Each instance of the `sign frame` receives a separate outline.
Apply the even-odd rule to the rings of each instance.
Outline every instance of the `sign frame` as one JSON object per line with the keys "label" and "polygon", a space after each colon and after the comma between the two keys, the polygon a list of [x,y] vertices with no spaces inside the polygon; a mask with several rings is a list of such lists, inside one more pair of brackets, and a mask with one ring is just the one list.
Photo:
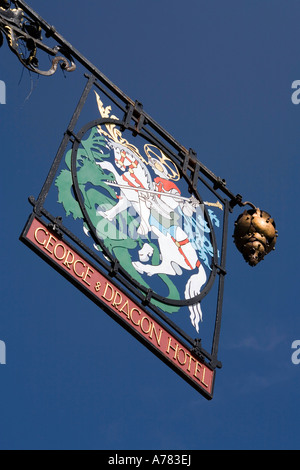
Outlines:
{"label": "sign frame", "polygon": [[[9,47],[25,68],[40,75],[49,76],[55,74],[59,64],[65,72],[74,72],[76,68],[75,60],[92,75],[85,75],[88,81],[64,136],[47,178],[37,199],[30,196],[29,200],[33,207],[33,212],[20,238],[25,243],[86,294],[93,299],[90,292],[75,278],[79,276],[74,267],[75,279],[55,262],[51,261],[41,249],[38,239],[28,239],[32,223],[47,223],[42,230],[51,233],[50,237],[62,239],[68,238],[102,270],[109,279],[113,278],[127,290],[152,317],[159,320],[188,345],[190,357],[192,353],[198,357],[203,369],[213,371],[213,385],[216,368],[221,368],[223,364],[217,359],[221,325],[224,284],[226,273],[226,260],[228,217],[234,207],[250,205],[253,210],[244,213],[237,221],[234,237],[236,246],[250,265],[254,266],[264,258],[275,246],[277,234],[274,221],[269,214],[256,208],[250,201],[242,202],[242,196],[233,194],[226,186],[226,181],[216,176],[198,160],[196,152],[192,149],[187,150],[145,112],[141,103],[132,100],[57,32],[55,28],[48,23],[22,0],[12,0],[10,4],[5,0],[0,8],[0,39],[5,35]],[[134,137],[139,136],[149,141],[161,154],[154,166],[147,152],[148,161],[133,157],[131,161],[131,169],[137,183],[137,177],[132,167],[144,170],[145,177],[148,164],[159,178],[152,177],[149,172],[146,186],[133,185],[135,189],[121,187],[121,184],[110,184],[122,190],[120,196],[116,193],[111,197],[124,198],[126,203],[133,205],[134,197],[126,196],[125,191],[138,196],[140,224],[141,231],[155,233],[159,232],[159,252],[153,256],[154,248],[140,239],[136,242],[148,250],[148,254],[138,252],[140,261],[131,262],[131,253],[136,252],[136,244],[129,256],[127,252],[130,262],[118,261],[113,249],[106,251],[105,244],[99,243],[104,255],[102,259],[68,229],[63,225],[62,217],[54,216],[45,209],[44,204],[66,151],[68,145],[72,142],[71,173],[72,188],[81,216],[84,220],[96,245],[101,239],[85,208],[85,200],[82,196],[77,177],[77,155],[84,133],[93,126],[119,127],[119,134],[128,129]],[[200,181],[217,199],[223,210],[223,226],[220,245],[221,250],[219,255],[211,217],[219,224],[219,218],[213,214],[208,215],[204,208],[202,216],[190,216],[194,224],[209,224],[209,249],[205,251],[203,238],[193,246],[191,232],[188,230],[189,236],[182,230],[181,236],[176,237],[182,228],[176,219],[171,223],[171,212],[175,213],[175,209],[187,216],[195,211],[203,202],[197,188]],[[153,305],[163,305],[166,311],[171,313],[181,306],[188,307],[192,324],[199,334],[199,322],[202,318],[200,303],[210,291],[218,277],[217,303],[211,353],[205,350],[200,339],[193,339],[173,322],[163,311]],[[123,121],[105,112],[111,107],[103,108],[104,114],[99,108],[102,119],[93,121],[75,133],[75,127],[87,98],[93,87],[97,88],[116,106],[123,112]],[[165,275],[165,286],[170,287],[167,299],[159,295],[157,288],[155,293],[143,279],[136,274]],[[182,269],[198,270],[197,275],[192,275],[185,286],[184,300],[175,283],[171,282],[168,276],[183,275]],[[119,212],[113,206],[103,211],[100,204],[96,204],[94,199],[94,208],[99,216],[109,220],[112,213],[119,215],[123,206],[117,204]],[[43,70],[39,64],[39,56],[42,51],[53,58],[50,70]],[[192,197],[181,197],[180,189],[172,182],[184,179],[188,186],[184,191],[191,193]],[[164,200],[174,196],[168,188],[173,183],[173,190],[179,194],[174,198],[182,202],[172,206]],[[143,214],[141,199],[147,200],[146,193],[152,193],[152,199],[148,206],[149,211]],[[167,171],[169,161],[176,166],[178,180]],[[46,46],[42,36],[42,30],[47,38],[52,38],[57,44],[53,47]],[[257,233],[253,232],[252,222],[257,217],[261,218]],[[206,274],[200,260],[204,260],[211,275],[206,283]],[[94,175],[96,166],[90,167],[89,174],[93,181],[98,179]],[[164,245],[166,254],[163,259],[162,240],[167,239],[169,246]],[[102,166],[103,160],[100,156],[100,162],[91,157],[92,163]],[[124,151],[127,161],[131,145],[129,144]],[[96,187],[103,176],[108,174],[103,172],[96,183]],[[212,263],[208,264],[206,253],[212,258]],[[165,216],[163,225],[159,220],[160,215]],[[114,150],[115,164],[120,163]],[[80,266],[86,265],[84,254]],[[151,263],[144,264],[144,257],[148,257],[146,263],[152,258]],[[67,217],[71,211],[64,205]],[[209,393],[207,398],[212,398],[212,386]],[[264,225],[273,226],[271,232]],[[163,263],[162,259],[167,260],[168,268]],[[160,179],[161,189],[155,181]],[[110,146],[111,142],[108,138],[105,143]],[[126,266],[131,273],[131,277],[126,270]],[[137,150],[136,155],[140,155],[139,150],[133,146]],[[25,41],[25,47],[19,47]],[[102,308],[110,310],[107,306],[102,306]],[[149,247],[153,249],[150,256]],[[92,216],[95,223],[95,212]],[[209,205],[217,205],[213,203],[205,203]],[[248,231],[245,236],[245,226]],[[170,235],[172,228],[174,236]],[[189,255],[184,250],[190,250]],[[97,203],[100,192],[98,190]],[[151,219],[154,225],[149,224]],[[61,242],[60,249],[64,246]],[[158,256],[161,261],[159,265]],[[146,202],[143,207],[147,207]]]}
{"label": "sign frame", "polygon": [[[139,300],[145,312],[155,318],[160,317],[170,328],[174,333],[179,341],[183,341],[190,353],[196,355],[202,365],[215,372],[215,368],[221,368],[222,364],[218,358],[218,353],[222,314],[224,284],[226,273],[226,257],[228,222],[229,214],[238,202],[238,197],[233,197],[223,180],[214,176],[207,168],[198,161],[196,153],[191,149],[187,151],[143,111],[143,106],[137,101],[134,105],[123,96],[115,96],[93,75],[84,74],[87,81],[80,99],[65,133],[46,180],[37,199],[31,196],[29,201],[33,207],[33,217],[37,217],[38,220],[47,219],[49,229],[63,237],[67,237],[82,251],[88,254],[107,275],[123,285],[123,287]],[[132,132],[133,136],[142,135],[146,128],[150,139],[162,148],[166,154],[172,158],[180,170],[181,175],[188,183],[190,193],[200,198],[197,189],[199,180],[220,200],[223,206],[223,224],[221,250],[220,258],[214,257],[210,278],[201,295],[200,300],[207,294],[217,278],[219,278],[216,313],[211,352],[203,348],[201,340],[192,338],[159,309],[150,303],[154,292],[150,289],[143,292],[132,286],[131,282],[122,275],[122,270],[117,259],[110,263],[106,263],[98,256],[67,228],[63,224],[61,218],[50,214],[44,206],[48,194],[52,186],[67,148],[70,143],[75,147],[80,144],[83,132],[76,133],[75,128],[84,106],[91,91],[96,87],[125,113],[122,121],[108,118],[94,121],[97,123],[116,124],[123,130],[127,129]],[[27,245],[94,301],[94,297],[75,281],[64,273],[27,239],[28,223],[20,238]],[[207,393],[193,384],[193,380],[186,379],[189,383],[208,399],[212,399],[212,393]],[[114,317],[110,309],[106,306],[101,305],[108,314]],[[164,362],[169,363],[161,354],[154,351]],[[176,370],[185,380],[185,374]],[[148,346],[142,338],[141,342]],[[223,196],[223,191],[229,199]],[[178,303],[184,304],[184,300]],[[86,128],[93,123],[89,123]],[[172,368],[176,369],[173,364]]]}

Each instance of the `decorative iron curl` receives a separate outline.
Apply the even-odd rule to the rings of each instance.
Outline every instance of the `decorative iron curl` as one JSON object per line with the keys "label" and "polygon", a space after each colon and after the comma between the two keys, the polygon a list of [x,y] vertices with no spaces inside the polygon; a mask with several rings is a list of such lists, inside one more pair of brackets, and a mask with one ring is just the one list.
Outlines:
{"label": "decorative iron curl", "polygon": [[52,61],[52,67],[47,71],[43,71],[36,68],[31,64],[30,68],[27,66],[30,70],[41,75],[46,76],[50,76],[54,74],[57,70],[59,62],[60,64],[61,69],[67,72],[72,72],[76,70],[76,65],[73,60],[62,56],[56,56]]}
{"label": "decorative iron curl", "polygon": [[[18,7],[18,2],[14,1],[0,0],[0,48],[3,44],[3,35],[5,36],[10,50],[14,53],[25,68],[32,72],[45,76],[51,76],[56,72],[59,64],[64,71],[68,72],[72,72],[76,70],[76,65],[73,59],[66,49],[61,46],[56,46],[52,49],[43,43],[42,32],[42,27],[38,22],[29,18],[22,9]],[[39,60],[37,56],[38,51],[42,51],[53,57],[52,64],[49,70],[41,70],[39,67]],[[11,8],[13,4],[16,8]]]}

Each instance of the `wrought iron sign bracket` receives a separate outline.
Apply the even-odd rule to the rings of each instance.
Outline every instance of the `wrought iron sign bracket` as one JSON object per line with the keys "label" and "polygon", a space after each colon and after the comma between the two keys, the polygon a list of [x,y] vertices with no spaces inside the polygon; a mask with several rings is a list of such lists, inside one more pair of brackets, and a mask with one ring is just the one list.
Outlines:
{"label": "wrought iron sign bracket", "polygon": [[66,132],[66,134],[70,137],[72,138],[70,140],[73,144],[75,141],[80,144],[81,143],[81,139],[79,138],[77,134],[75,134],[73,130],[69,128],[68,128]]}
{"label": "wrought iron sign bracket", "polygon": [[194,354],[196,354],[203,362],[205,359],[205,358],[202,352],[202,340],[200,339],[195,339],[194,346],[192,350]]}
{"label": "wrought iron sign bracket", "polygon": [[[183,166],[182,171],[185,176],[189,168],[193,175],[191,187],[191,193],[196,184],[198,172],[208,178],[214,185],[215,189],[219,189],[231,200],[231,209],[236,205],[243,206],[240,195],[235,195],[228,190],[225,180],[215,176],[211,171],[198,161],[196,152],[192,149],[188,150],[180,144],[147,114],[143,109],[142,105],[137,101],[135,102],[126,95],[89,61],[58,33],[54,27],[50,25],[39,15],[33,10],[22,0],[15,0],[10,3],[15,4],[18,13],[9,8],[8,2],[2,2],[0,9],[0,31],[6,35],[10,46],[24,66],[33,72],[44,74],[33,64],[37,59],[36,55],[38,49],[48,53],[53,56],[57,56],[58,52],[66,57],[55,57],[53,66],[50,70],[52,75],[57,69],[57,64],[61,61],[63,70],[72,71],[76,70],[74,60],[76,60],[82,65],[107,87],[111,91],[125,103],[127,107],[127,113],[123,123],[125,127],[130,125],[131,118],[135,119],[137,123],[134,131],[138,134],[147,123],[151,123],[153,129],[167,141],[177,149],[183,160]],[[9,36],[15,27],[14,23],[18,23],[19,28],[16,34],[23,40],[33,42],[34,46],[29,55],[29,59],[24,60],[17,50],[17,42],[11,42]],[[44,30],[46,38],[53,38],[59,45],[52,49],[48,48],[43,42],[41,38],[39,39],[26,33],[26,26],[29,31],[38,30]],[[7,25],[7,18],[12,16],[12,20]],[[68,63],[65,61],[71,61],[71,65]],[[25,21],[29,22],[29,26]],[[47,71],[46,75],[50,75]]]}
{"label": "wrought iron sign bracket", "polygon": [[[111,91],[127,105],[127,113],[123,123],[125,127],[130,125],[130,121],[133,117],[136,121],[135,132],[138,134],[147,123],[151,123],[154,130],[178,150],[179,154],[183,160],[182,173],[186,176],[189,168],[193,175],[191,187],[191,193],[196,185],[198,172],[210,180],[214,185],[215,189],[220,189],[230,200],[230,210],[237,205],[243,206],[242,200],[240,195],[235,195],[227,188],[225,180],[214,175],[211,171],[198,161],[196,152],[192,149],[188,150],[180,144],[146,113],[143,110],[142,104],[137,101],[135,102],[126,95],[89,61],[56,31],[55,27],[51,26],[22,0],[13,0],[9,3],[4,0],[0,3],[0,31],[7,36],[9,46],[18,57],[24,66],[33,72],[47,75],[54,74],[60,61],[64,70],[70,71],[74,71],[76,67],[74,60],[76,60],[82,65],[107,87]],[[37,54],[38,49],[39,49],[55,57],[51,70],[44,73],[34,65],[38,63]],[[29,42],[29,55],[26,60],[18,51],[17,47],[17,38],[25,41],[28,49],[28,40]],[[51,38],[57,41],[58,45],[51,49],[43,43],[41,35],[41,30],[44,30],[46,38]],[[15,33],[15,41],[10,39],[11,33]],[[30,36],[29,32],[33,33],[34,30],[40,32]],[[15,10],[10,8],[11,3],[15,5]],[[57,56],[59,53],[65,56]]]}
{"label": "wrought iron sign bracket", "polygon": [[152,289],[148,289],[148,291],[146,293],[145,299],[142,301],[143,305],[148,306],[150,303],[153,295],[153,291]]}
{"label": "wrought iron sign bracket", "polygon": [[134,107],[130,102],[127,106],[127,111],[125,114],[123,122],[121,126],[121,130],[123,131],[129,128],[133,119],[136,123],[135,126],[135,130],[132,132],[134,137],[140,133],[143,128],[147,123],[143,110],[143,105],[139,101],[135,101]]}
{"label": "wrought iron sign bracket", "polygon": [[[204,350],[202,346],[202,340],[200,339],[195,339],[194,345],[192,349],[192,352],[203,361],[205,361],[205,358],[208,358],[208,354],[204,352]],[[223,366],[221,361],[220,361],[216,358],[212,358],[212,356],[210,356],[210,360],[209,364],[210,366],[213,370],[217,368],[221,370]]]}
{"label": "wrought iron sign bracket", "polygon": [[217,264],[215,264],[215,268],[217,269],[217,273],[219,274],[223,274],[221,275],[226,276],[227,274],[226,268],[225,270],[224,267],[221,266]]}
{"label": "wrought iron sign bracket", "polygon": [[[0,47],[3,42],[3,34],[6,36],[8,44],[11,50],[18,58],[24,67],[33,72],[46,76],[51,76],[56,72],[59,62],[62,69],[68,72],[72,72],[76,70],[76,66],[66,47],[60,45],[51,48],[44,44],[42,37],[42,27],[38,21],[27,16],[23,5],[19,2],[15,1],[10,3],[15,3],[16,9],[11,9],[10,4],[5,0],[0,1]],[[37,56],[38,49],[53,57],[52,66],[49,70],[44,71],[39,68],[39,60]],[[28,53],[24,54],[23,44]]]}
{"label": "wrought iron sign bracket", "polygon": [[111,268],[109,273],[112,278],[117,276],[116,275],[119,273],[120,267],[120,263],[118,259],[116,259],[112,261]]}
{"label": "wrought iron sign bracket", "polygon": [[[0,47],[4,34],[10,48],[26,68],[35,73],[46,76],[54,75],[60,62],[62,69],[70,72],[76,69],[75,60],[85,68],[86,84],[38,198],[28,198],[34,210],[21,236],[22,240],[65,277],[121,324],[207,398],[212,398],[216,368],[222,367],[218,354],[222,315],[229,213],[236,207],[250,205],[251,210],[244,212],[236,222],[234,237],[235,244],[250,265],[254,266],[275,247],[277,234],[274,221],[269,215],[230,191],[225,180],[217,176],[198,160],[195,150],[186,148],[177,141],[147,113],[139,101],[134,101],[127,96],[22,0],[0,0]],[[201,339],[195,337],[202,319],[202,304],[216,283],[216,313],[211,318],[211,353],[204,349]],[[121,216],[125,211],[128,225],[134,224],[124,246],[120,241],[123,237],[106,239],[100,225],[120,230]],[[80,120],[84,106],[90,106],[92,89],[98,108],[96,118],[83,126]],[[45,208],[45,202],[54,185],[58,188],[60,211],[53,215]],[[52,66],[48,71],[40,70],[38,52],[49,53],[53,57]],[[72,213],[74,221],[78,219],[84,224],[76,234],[69,229],[68,221],[62,222],[61,210],[67,219]],[[190,321],[188,334],[171,315],[183,312]],[[42,36],[43,30],[47,39],[51,38],[58,43],[53,49],[45,45]],[[84,164],[87,177],[84,181],[78,176]],[[66,198],[61,189],[66,180],[69,193]],[[94,198],[92,205],[87,196],[91,190]],[[106,108],[102,101],[104,96],[110,102]],[[19,52],[21,42],[28,53]],[[203,193],[214,199],[205,201]],[[112,105],[118,117],[111,115]],[[131,214],[128,208],[136,210],[136,216]],[[154,275],[158,285],[150,283]],[[217,237],[215,227],[221,228]],[[128,133],[136,140],[131,142]]]}

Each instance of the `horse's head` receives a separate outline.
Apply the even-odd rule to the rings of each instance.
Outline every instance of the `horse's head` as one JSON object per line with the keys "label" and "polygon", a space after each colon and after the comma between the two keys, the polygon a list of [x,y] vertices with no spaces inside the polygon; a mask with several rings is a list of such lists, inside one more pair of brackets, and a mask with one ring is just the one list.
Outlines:
{"label": "horse's head", "polygon": [[120,144],[113,142],[109,143],[110,147],[114,150],[115,163],[117,167],[123,171],[124,171],[130,167],[135,163],[136,159],[132,151],[130,150],[126,147]]}

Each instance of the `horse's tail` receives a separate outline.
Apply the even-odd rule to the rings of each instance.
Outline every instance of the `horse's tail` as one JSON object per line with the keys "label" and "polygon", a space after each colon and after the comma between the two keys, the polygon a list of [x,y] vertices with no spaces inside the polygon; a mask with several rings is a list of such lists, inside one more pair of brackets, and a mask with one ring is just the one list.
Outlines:
{"label": "horse's tail", "polygon": [[[185,290],[185,296],[186,300],[190,300],[190,299],[194,298],[200,294],[202,286],[206,283],[207,277],[204,268],[199,262],[199,270],[197,274],[192,275],[187,283]],[[195,328],[199,334],[199,324],[203,317],[200,303],[189,306],[191,323]]]}

